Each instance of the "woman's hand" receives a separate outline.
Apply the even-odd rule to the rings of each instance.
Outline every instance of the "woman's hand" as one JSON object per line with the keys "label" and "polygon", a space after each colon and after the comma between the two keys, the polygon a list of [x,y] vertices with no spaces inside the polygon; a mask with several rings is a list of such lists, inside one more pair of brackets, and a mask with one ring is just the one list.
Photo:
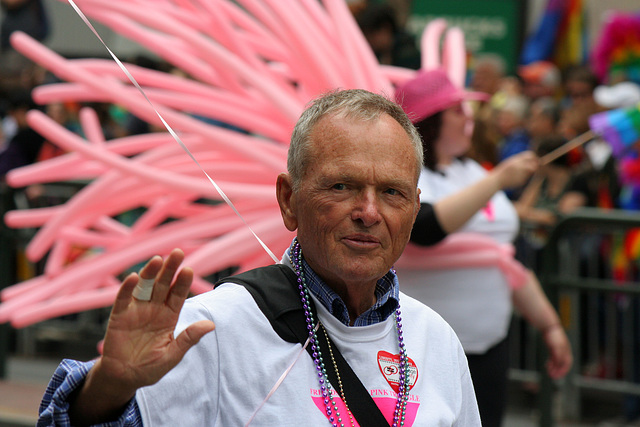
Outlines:
{"label": "woman's hand", "polygon": [[547,372],[552,379],[558,379],[564,377],[570,369],[573,363],[573,358],[570,344],[567,336],[561,324],[557,323],[546,328],[542,331],[543,339],[549,351],[549,357],[546,364]]}
{"label": "woman's hand", "polygon": [[494,169],[492,173],[497,175],[501,190],[520,187],[525,184],[532,175],[539,167],[539,159],[532,151],[525,151],[509,157],[498,164]]}

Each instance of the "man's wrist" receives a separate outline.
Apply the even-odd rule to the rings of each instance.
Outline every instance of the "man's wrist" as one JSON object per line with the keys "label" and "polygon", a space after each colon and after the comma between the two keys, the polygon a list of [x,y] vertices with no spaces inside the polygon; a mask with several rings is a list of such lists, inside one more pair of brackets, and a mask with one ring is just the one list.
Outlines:
{"label": "man's wrist", "polygon": [[98,360],[88,374],[84,382],[70,399],[70,403],[69,414],[74,423],[80,425],[89,425],[117,420],[123,413],[131,401],[135,396],[136,390],[129,387],[123,382],[118,382],[118,379],[104,373],[101,368],[101,360]]}

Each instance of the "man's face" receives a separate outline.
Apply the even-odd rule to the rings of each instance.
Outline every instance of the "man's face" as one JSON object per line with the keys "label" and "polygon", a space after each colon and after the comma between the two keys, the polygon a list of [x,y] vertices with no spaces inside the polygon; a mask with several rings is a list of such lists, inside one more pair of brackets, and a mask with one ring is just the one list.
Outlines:
{"label": "man's face", "polygon": [[408,135],[396,121],[384,113],[378,120],[364,121],[332,116],[323,117],[315,126],[311,135],[310,161],[297,192],[292,192],[288,175],[281,175],[278,180],[278,196],[285,224],[289,230],[296,230],[307,262],[330,286],[338,287],[374,283],[385,274],[401,254],[408,240],[419,206],[415,152]]}

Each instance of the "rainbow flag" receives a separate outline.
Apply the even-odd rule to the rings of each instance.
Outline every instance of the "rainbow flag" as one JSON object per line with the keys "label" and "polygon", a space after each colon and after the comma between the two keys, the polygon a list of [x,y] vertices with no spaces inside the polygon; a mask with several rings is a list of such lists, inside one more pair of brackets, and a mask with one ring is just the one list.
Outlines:
{"label": "rainbow flag", "polygon": [[618,157],[623,154],[626,150],[640,140],[640,103],[634,107],[623,109],[610,110],[592,115],[589,119],[589,123],[591,130],[604,138],[611,146],[614,156]]}
{"label": "rainbow flag", "polygon": [[563,68],[569,65],[584,64],[588,57],[587,28],[583,0],[549,0],[536,30],[525,41],[521,55],[520,62],[524,64],[542,60],[554,62],[558,67]]}
{"label": "rainbow flag", "polygon": [[584,64],[588,58],[587,25],[583,0],[569,0],[556,40],[557,42],[553,57],[553,62],[561,69],[571,65]]}

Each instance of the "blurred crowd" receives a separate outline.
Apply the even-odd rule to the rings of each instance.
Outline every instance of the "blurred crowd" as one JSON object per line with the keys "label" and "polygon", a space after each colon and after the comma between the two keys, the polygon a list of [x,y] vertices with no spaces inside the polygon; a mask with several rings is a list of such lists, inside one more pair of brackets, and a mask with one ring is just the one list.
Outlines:
{"label": "blurred crowd", "polygon": [[[549,61],[540,61],[519,67],[516,75],[506,75],[500,58],[488,55],[476,58],[470,82],[473,89],[491,94],[490,101],[476,105],[472,157],[489,169],[504,159],[526,150],[532,150],[542,159],[565,144],[589,131],[589,117],[610,108],[629,107],[640,101],[640,89],[633,98],[623,99],[612,95],[616,87],[602,86],[588,65],[578,65],[562,70]],[[526,187],[509,191],[508,196],[513,200],[522,222],[538,231],[529,235],[533,243],[544,243],[543,230],[553,226],[559,218],[581,207],[594,207],[608,209],[621,207],[621,187],[615,159],[607,142],[599,138],[593,138],[586,143],[550,161],[543,161],[542,167]]]}
{"label": "blurred crowd", "polygon": [[[541,158],[590,130],[589,117],[607,110],[635,107],[640,101],[640,85],[633,67],[626,72],[624,68],[617,68],[615,72],[602,78],[597,76],[590,61],[561,68],[549,60],[539,60],[520,66],[513,72],[509,73],[505,59],[495,53],[469,54],[467,84],[469,89],[490,94],[490,100],[473,102],[474,126],[472,148],[468,155],[490,170],[501,161],[522,151],[532,150]],[[605,140],[593,137],[585,144],[546,163],[526,187],[509,191],[508,195],[516,206],[522,222],[529,228],[536,230],[528,236],[535,246],[544,242],[544,230],[554,225],[561,216],[568,214],[581,207],[636,209],[640,208],[633,192],[624,187],[629,184],[621,175],[618,160]],[[352,10],[364,34],[381,63],[416,69],[420,67],[420,55],[416,39],[403,29],[406,11],[392,2],[352,1]]]}

